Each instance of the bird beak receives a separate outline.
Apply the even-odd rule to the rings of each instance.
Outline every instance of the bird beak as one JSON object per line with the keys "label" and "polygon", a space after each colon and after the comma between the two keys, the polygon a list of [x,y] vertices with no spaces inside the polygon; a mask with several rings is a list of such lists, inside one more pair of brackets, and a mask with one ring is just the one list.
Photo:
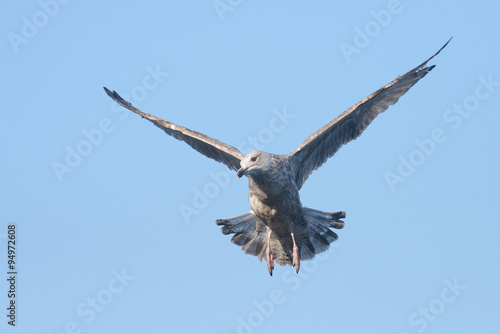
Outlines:
{"label": "bird beak", "polygon": [[248,171],[248,168],[240,168],[239,170],[238,168],[237,175],[238,179],[245,175]]}

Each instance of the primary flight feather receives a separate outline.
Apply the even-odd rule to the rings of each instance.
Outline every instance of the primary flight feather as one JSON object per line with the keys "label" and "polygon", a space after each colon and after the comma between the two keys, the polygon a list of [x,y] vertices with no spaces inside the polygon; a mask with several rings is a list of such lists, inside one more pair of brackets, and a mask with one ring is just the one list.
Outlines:
{"label": "primary flight feather", "polygon": [[172,123],[144,112],[134,107],[115,92],[104,88],[106,92],[114,101],[133,112],[147,119],[176,139],[183,141],[202,154],[224,164],[229,168],[237,172],[237,177],[247,176],[249,183],[249,202],[252,210],[236,217],[216,220],[217,225],[222,225],[221,231],[225,234],[234,234],[231,241],[242,247],[244,252],[266,260],[269,272],[272,276],[275,262],[281,265],[293,265],[299,271],[301,260],[308,260],[329,248],[330,243],[339,238],[330,228],[341,229],[344,225],[345,211],[325,212],[303,207],[300,200],[299,191],[311,173],[318,168],[337,152],[341,146],[358,137],[377,116],[399,100],[411,87],[431,71],[435,66],[426,66],[449,42],[449,41],[432,56],[421,64],[384,86],[356,104],[310,136],[291,153],[284,155],[277,155],[259,151],[253,151],[244,156],[237,148],[200,133]]}

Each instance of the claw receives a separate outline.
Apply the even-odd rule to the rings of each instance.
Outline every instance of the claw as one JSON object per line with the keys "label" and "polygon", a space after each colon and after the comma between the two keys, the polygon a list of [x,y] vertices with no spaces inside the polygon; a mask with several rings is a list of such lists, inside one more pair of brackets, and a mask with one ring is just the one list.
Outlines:
{"label": "claw", "polygon": [[299,251],[298,247],[296,244],[294,236],[294,233],[291,233],[291,235],[293,243],[293,265],[296,269],[297,274],[298,273],[300,268],[300,264]]}

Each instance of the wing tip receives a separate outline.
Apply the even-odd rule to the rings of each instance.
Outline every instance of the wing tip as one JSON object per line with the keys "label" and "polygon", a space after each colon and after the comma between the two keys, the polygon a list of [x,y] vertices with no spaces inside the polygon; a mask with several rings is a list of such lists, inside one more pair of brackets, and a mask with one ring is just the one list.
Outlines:
{"label": "wing tip", "polygon": [[103,87],[103,88],[107,94],[109,96],[114,99],[114,95],[117,93],[114,91],[109,90],[107,87]]}
{"label": "wing tip", "polygon": [[439,54],[449,43],[453,38],[453,37],[454,36],[450,37],[448,41],[436,52],[433,56],[429,58],[429,60],[433,58]]}
{"label": "wing tip", "polygon": [[107,94],[109,96],[116,102],[122,105],[132,107],[132,104],[129,102],[125,100],[115,91],[114,90],[112,91],[105,87],[103,87],[103,88]]}
{"label": "wing tip", "polygon": [[[449,38],[449,39],[438,51],[425,61],[413,70],[418,71],[424,69],[427,63],[440,53],[449,43],[452,40],[453,36]],[[435,66],[436,65],[432,65],[432,66],[427,67],[428,71],[432,70]]]}

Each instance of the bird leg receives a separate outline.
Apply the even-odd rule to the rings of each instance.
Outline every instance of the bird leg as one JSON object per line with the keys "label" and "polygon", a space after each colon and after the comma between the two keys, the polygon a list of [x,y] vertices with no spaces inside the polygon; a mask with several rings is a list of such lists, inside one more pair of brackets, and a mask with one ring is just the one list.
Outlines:
{"label": "bird leg", "polygon": [[266,254],[266,258],[267,262],[268,270],[271,276],[272,276],[274,267],[274,262],[273,255],[271,251],[270,242],[271,236],[271,232],[268,233],[267,247]]}
{"label": "bird leg", "polygon": [[293,243],[293,265],[296,269],[297,274],[298,273],[300,268],[299,250],[297,245],[296,244],[294,234],[292,231],[291,235]]}

